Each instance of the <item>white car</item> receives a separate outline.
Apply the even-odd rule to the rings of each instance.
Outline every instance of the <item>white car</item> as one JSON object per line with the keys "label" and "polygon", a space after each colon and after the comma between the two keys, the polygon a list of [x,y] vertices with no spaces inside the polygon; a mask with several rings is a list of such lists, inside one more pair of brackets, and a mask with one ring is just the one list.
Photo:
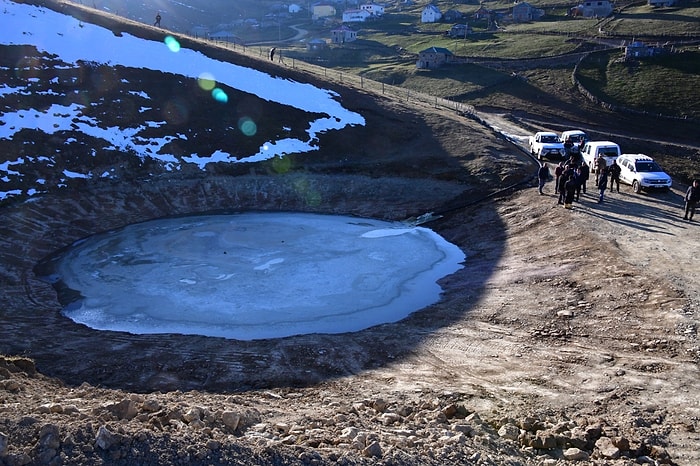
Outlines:
{"label": "white car", "polygon": [[565,142],[568,138],[573,144],[571,152],[575,154],[579,153],[580,146],[582,141],[584,142],[588,140],[588,136],[584,131],[578,130],[569,130],[562,132],[560,139]]}
{"label": "white car", "polygon": [[667,189],[671,187],[672,183],[671,177],[663,171],[661,167],[650,157],[643,154],[622,154],[617,159],[617,163],[620,167],[620,181],[627,184],[632,185],[634,193],[638,193],[645,189]]}

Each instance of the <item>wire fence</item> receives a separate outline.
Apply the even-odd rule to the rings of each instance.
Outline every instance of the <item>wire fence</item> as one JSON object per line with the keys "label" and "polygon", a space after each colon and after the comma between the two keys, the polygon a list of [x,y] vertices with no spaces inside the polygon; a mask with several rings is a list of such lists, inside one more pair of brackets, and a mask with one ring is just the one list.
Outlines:
{"label": "wire fence", "polygon": [[[366,92],[383,96],[390,99],[408,104],[437,109],[445,109],[461,114],[472,115],[476,113],[474,107],[465,103],[381,82],[373,80],[357,74],[325,67],[285,55],[290,49],[275,45],[276,51],[272,61],[277,65],[310,74],[324,80],[350,86],[361,89]],[[257,45],[249,46],[233,42],[199,38],[195,37],[195,39],[203,40],[210,44],[227,49],[262,60],[270,60],[269,50],[272,46]]]}

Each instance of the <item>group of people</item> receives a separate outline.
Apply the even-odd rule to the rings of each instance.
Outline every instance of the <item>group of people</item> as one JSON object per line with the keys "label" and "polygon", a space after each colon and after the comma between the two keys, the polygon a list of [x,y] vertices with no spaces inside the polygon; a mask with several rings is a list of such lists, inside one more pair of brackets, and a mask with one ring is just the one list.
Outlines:
{"label": "group of people", "polygon": [[[588,164],[572,155],[566,162],[561,162],[556,166],[554,174],[555,182],[555,194],[558,194],[558,204],[563,204],[565,208],[571,209],[574,201],[579,201],[581,192],[586,193],[587,183],[590,177],[590,168]],[[616,189],[620,193],[620,167],[614,160],[609,167],[604,157],[599,157],[594,164],[595,184],[599,192],[598,203],[602,203],[608,182],[610,182],[610,190]],[[684,220],[692,221],[698,204],[700,200],[700,180],[695,179],[687,190],[684,199]],[[543,189],[550,176],[549,168],[546,162],[542,161],[538,173],[538,188],[540,195],[544,194]]]}
{"label": "group of people", "polygon": [[[566,208],[571,209],[574,201],[580,201],[581,192],[587,193],[587,184],[591,174],[591,168],[579,155],[573,154],[566,162],[562,161],[556,167],[554,173],[554,180],[555,194],[558,194],[558,204],[562,204]],[[609,180],[611,191],[616,186],[619,193],[620,173],[620,167],[614,162],[609,168],[603,157],[599,157],[594,163],[593,172],[595,176],[595,184],[599,193],[598,202],[602,204]],[[538,172],[539,188],[539,193],[544,194],[543,189],[545,184],[550,178],[549,169],[547,163],[543,161]]]}

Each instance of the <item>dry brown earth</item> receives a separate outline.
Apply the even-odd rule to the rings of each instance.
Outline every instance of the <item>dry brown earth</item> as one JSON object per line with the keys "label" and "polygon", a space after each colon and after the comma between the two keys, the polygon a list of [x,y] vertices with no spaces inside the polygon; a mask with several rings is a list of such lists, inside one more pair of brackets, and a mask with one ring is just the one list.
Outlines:
{"label": "dry brown earth", "polygon": [[[218,168],[207,174],[134,173],[126,180],[82,184],[0,207],[2,243],[0,247],[0,351],[8,356],[0,357],[0,465],[310,464],[461,465],[563,465],[700,464],[700,343],[696,340],[700,308],[699,225],[681,220],[681,185],[666,193],[635,195],[628,186],[599,205],[589,191],[570,211],[557,206],[550,183],[543,197],[529,184],[483,198],[531,176],[535,165],[517,148],[475,121],[429,109],[419,109],[338,87],[343,103],[366,116],[367,126],[325,136],[317,153],[292,158],[289,172],[280,174],[265,162],[241,169]],[[465,268],[441,281],[445,292],[441,301],[401,321],[346,335],[305,335],[283,339],[247,342],[183,335],[144,336],[94,331],[62,318],[54,290],[34,275],[33,266],[48,254],[89,234],[152,218],[225,209],[304,210],[400,220],[435,211],[443,216],[427,224],[466,252]],[[517,120],[484,114],[484,118],[501,126]],[[625,124],[610,130],[626,134]]]}

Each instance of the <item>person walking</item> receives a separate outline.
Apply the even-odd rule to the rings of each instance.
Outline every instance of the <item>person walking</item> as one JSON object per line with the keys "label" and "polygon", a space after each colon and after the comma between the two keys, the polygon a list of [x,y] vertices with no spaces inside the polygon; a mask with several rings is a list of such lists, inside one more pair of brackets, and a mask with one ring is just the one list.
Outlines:
{"label": "person walking", "polygon": [[[599,187],[600,175],[603,171],[607,171],[607,161],[602,156],[598,156],[595,160],[594,163],[595,181],[596,187]],[[606,184],[607,182],[607,175],[606,177]]]}
{"label": "person walking", "polygon": [[155,18],[154,26],[161,27],[161,16],[158,12]]}
{"label": "person walking", "polygon": [[542,161],[539,169],[538,170],[538,186],[539,194],[543,196],[543,189],[545,184],[548,180],[550,176],[549,169],[546,162]]}
{"label": "person walking", "polygon": [[609,168],[610,180],[610,189],[612,192],[614,188],[614,184],[616,184],[617,192],[620,193],[620,176],[621,170],[620,166],[616,162],[616,160],[614,160]]}
{"label": "person walking", "polygon": [[[604,166],[600,171],[598,178],[598,184],[597,184],[599,192],[599,198],[598,203],[602,203],[604,199],[604,194],[607,187],[608,175],[608,169]],[[603,160],[605,159],[600,159]]]}
{"label": "person walking", "polygon": [[684,219],[687,220],[692,221],[698,202],[700,202],[700,181],[696,178],[688,189],[685,196],[685,212]]}

